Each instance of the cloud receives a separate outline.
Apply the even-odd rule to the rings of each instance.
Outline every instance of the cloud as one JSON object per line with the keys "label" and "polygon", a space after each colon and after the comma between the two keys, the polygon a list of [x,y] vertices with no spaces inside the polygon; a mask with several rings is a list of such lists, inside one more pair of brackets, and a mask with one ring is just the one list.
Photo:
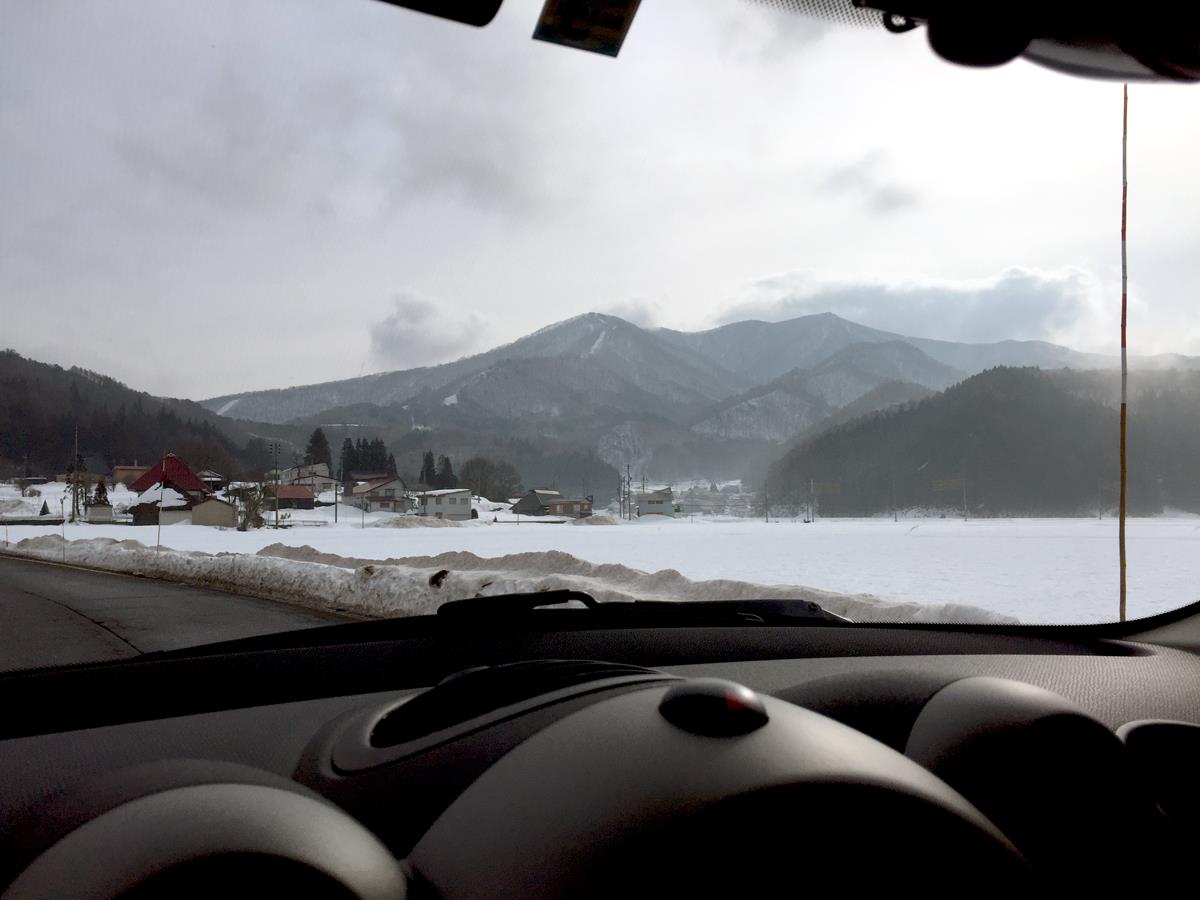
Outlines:
{"label": "cloud", "polygon": [[741,64],[781,64],[793,61],[798,54],[810,50],[812,45],[827,35],[831,27],[830,23],[815,17],[774,8],[767,4],[744,3],[731,14],[727,13],[722,23],[718,47],[725,57]]}
{"label": "cloud", "polygon": [[1096,276],[1078,267],[1047,271],[1012,268],[991,278],[978,280],[905,282],[823,280],[808,272],[785,273],[754,283],[744,296],[720,317],[723,322],[752,318],[775,321],[829,311],[868,326],[911,336],[970,342],[985,342],[1008,339],[1053,341],[1086,348],[1103,346],[1115,323],[1110,291]]}
{"label": "cloud", "polygon": [[391,312],[382,319],[369,327],[371,350],[376,360],[383,365],[401,368],[410,368],[446,362],[460,357],[480,348],[492,325],[487,318],[473,311],[457,308],[452,304],[437,300],[406,290],[393,299]]}
{"label": "cloud", "polygon": [[881,150],[877,149],[869,152],[859,161],[834,169],[825,180],[823,186],[826,192],[838,196],[844,196],[859,200],[872,212],[884,214],[895,212],[918,205],[919,199],[915,193],[888,180],[883,170],[887,164],[887,155]]}

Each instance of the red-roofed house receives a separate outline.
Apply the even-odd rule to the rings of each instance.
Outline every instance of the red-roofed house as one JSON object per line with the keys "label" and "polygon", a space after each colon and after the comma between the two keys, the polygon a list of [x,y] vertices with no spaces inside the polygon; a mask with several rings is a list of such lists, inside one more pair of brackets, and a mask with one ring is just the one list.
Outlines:
{"label": "red-roofed house", "polygon": [[158,484],[177,490],[194,502],[202,500],[207,493],[205,485],[197,475],[173,453],[169,453],[161,460],[130,485],[129,490],[139,493],[146,491]]}
{"label": "red-roofed house", "polygon": [[268,485],[266,489],[271,509],[275,508],[274,501],[277,497],[279,509],[314,509],[315,497],[311,489],[303,485]]}

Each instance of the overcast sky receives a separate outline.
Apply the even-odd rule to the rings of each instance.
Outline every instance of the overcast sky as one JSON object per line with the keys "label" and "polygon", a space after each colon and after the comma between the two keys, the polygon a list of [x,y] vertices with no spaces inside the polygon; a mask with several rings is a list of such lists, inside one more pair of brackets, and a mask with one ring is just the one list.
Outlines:
{"label": "overcast sky", "polygon": [[[0,0],[0,344],[41,360],[93,368],[155,393],[193,397],[325,380],[450,360],[588,310],[609,311],[643,324],[695,329],[747,317],[775,319],[829,310],[880,328],[946,339],[1046,338],[1089,350],[1117,352],[1121,85],[1068,78],[1022,62],[986,72],[955,68],[932,57],[923,34],[837,29],[738,0],[645,0],[618,60],[531,41],[540,0],[508,0],[491,26],[477,30],[368,0],[87,0]],[[1130,191],[1131,343],[1134,352],[1200,352],[1195,296],[1200,283],[1200,87],[1136,85],[1131,89]]]}

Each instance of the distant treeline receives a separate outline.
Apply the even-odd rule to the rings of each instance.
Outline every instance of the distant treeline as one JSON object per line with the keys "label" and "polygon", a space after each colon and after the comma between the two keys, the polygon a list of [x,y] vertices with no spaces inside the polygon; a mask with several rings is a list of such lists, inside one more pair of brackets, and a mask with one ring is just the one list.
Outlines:
{"label": "distant treeline", "polygon": [[[970,515],[1093,515],[1117,506],[1119,410],[1110,402],[1113,374],[996,367],[924,400],[868,415],[823,433],[791,450],[770,468],[763,485],[764,501],[773,507],[799,512],[813,496],[822,515],[873,515],[893,508],[936,507],[959,509],[965,504]],[[1200,373],[1137,373],[1129,417],[1129,511],[1135,515],[1155,514],[1169,508],[1200,512]]]}

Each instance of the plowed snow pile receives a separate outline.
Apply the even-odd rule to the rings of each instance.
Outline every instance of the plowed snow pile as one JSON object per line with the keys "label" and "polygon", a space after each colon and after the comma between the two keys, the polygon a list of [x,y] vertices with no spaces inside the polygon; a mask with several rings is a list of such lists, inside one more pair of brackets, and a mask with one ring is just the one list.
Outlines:
{"label": "plowed snow pile", "polygon": [[869,595],[847,595],[788,585],[764,585],[732,580],[693,581],[671,568],[651,573],[617,564],[594,564],[560,551],[536,551],[486,558],[464,551],[383,560],[346,557],[275,543],[253,554],[157,551],[136,541],[101,538],[66,541],[50,535],[24,539],[8,548],[14,554],[187,583],[326,610],[347,611],[370,617],[427,614],[447,600],[476,596],[569,588],[585,591],[602,602],[645,599],[668,600],[776,599],[793,598],[815,601],[827,609],[856,621],[1011,622],[1016,620],[973,607],[953,604],[890,603]]}
{"label": "plowed snow pile", "polygon": [[461,527],[461,522],[425,516],[406,515],[404,516],[395,516],[384,518],[368,523],[366,527],[375,528],[424,528]]}

